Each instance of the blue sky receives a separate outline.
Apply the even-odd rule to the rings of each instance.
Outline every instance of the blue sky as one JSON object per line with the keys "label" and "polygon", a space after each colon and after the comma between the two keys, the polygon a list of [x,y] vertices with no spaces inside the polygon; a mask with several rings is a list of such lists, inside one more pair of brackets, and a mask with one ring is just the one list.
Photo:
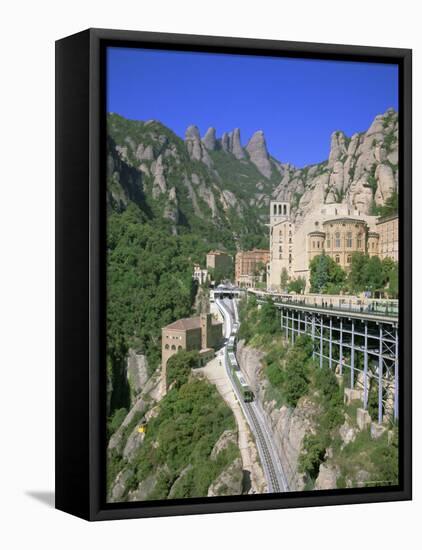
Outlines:
{"label": "blue sky", "polygon": [[394,65],[366,63],[310,60],[218,54],[164,51],[113,47],[107,51],[107,109],[128,118],[142,120],[157,119],[183,138],[186,127],[195,123],[203,136],[209,126],[215,126],[218,136],[239,126],[241,132],[241,141],[244,146],[255,130],[264,130],[269,152],[282,162],[289,162],[299,167],[328,159],[331,132],[342,129],[347,135],[366,130],[376,115],[384,112],[390,107],[398,108],[398,68]]}

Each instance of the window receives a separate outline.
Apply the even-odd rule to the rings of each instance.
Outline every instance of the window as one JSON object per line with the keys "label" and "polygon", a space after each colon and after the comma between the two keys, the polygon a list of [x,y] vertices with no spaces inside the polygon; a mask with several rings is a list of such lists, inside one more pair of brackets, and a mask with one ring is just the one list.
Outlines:
{"label": "window", "polygon": [[289,244],[293,243],[292,242],[292,238],[290,236],[289,238]]}
{"label": "window", "polygon": [[315,241],[312,242],[312,246],[315,250],[316,245]]}
{"label": "window", "polygon": [[376,248],[375,247],[375,243],[373,240],[372,245],[372,249]]}
{"label": "window", "polygon": [[329,232],[327,235],[327,239],[326,243],[328,244],[326,244],[327,248],[330,248],[331,246],[331,235]]}
{"label": "window", "polygon": [[279,246],[279,253],[282,254],[282,246]]}
{"label": "window", "polygon": [[338,265],[340,262],[340,257],[341,256],[337,255],[335,257],[335,261]]}
{"label": "window", "polygon": [[169,344],[166,344],[165,347],[166,350],[170,349],[169,348]]}
{"label": "window", "polygon": [[349,253],[347,256],[347,263],[350,264],[351,262],[351,256]]}
{"label": "window", "polygon": [[273,213],[275,216],[277,213],[277,205],[274,204]]}
{"label": "window", "polygon": [[289,263],[293,262],[292,261],[292,256],[293,255],[289,254]]}
{"label": "window", "polygon": [[176,346],[174,344],[171,346],[171,350],[176,350]]}
{"label": "window", "polygon": [[320,247],[320,243],[321,242],[317,241],[317,246],[318,250]]}
{"label": "window", "polygon": [[336,248],[340,248],[340,234],[341,233],[337,232],[335,234],[335,246]]}
{"label": "window", "polygon": [[359,233],[357,239],[357,247],[358,249],[362,248],[362,233]]}
{"label": "window", "polygon": [[353,233],[349,232],[348,231],[346,241],[346,245],[348,248],[352,248],[352,234]]}
{"label": "window", "polygon": [[287,213],[287,206],[285,205],[283,205],[283,214],[286,215]]}
{"label": "window", "polygon": [[179,350],[177,351],[182,350],[182,346],[180,344],[177,349]]}

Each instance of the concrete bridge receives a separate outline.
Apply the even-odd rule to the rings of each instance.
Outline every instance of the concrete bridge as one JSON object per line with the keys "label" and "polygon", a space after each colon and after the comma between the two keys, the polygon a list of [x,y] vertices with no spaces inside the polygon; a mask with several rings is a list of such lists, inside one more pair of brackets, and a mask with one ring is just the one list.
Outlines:
{"label": "concrete bridge", "polygon": [[279,300],[270,294],[266,297],[257,295],[258,303],[264,303],[270,296],[280,313],[280,328],[285,334],[285,338],[293,344],[296,338],[301,334],[308,334],[312,338],[314,345],[313,354],[322,368],[324,362],[340,376],[348,376],[350,383],[350,399],[361,398],[363,402],[363,408],[367,411],[370,392],[373,397],[375,387],[378,413],[377,418],[379,424],[386,418],[398,419],[399,382],[399,324],[398,311],[393,314],[380,311],[357,310],[346,307],[312,306],[305,303],[301,304],[299,298],[296,302]]}

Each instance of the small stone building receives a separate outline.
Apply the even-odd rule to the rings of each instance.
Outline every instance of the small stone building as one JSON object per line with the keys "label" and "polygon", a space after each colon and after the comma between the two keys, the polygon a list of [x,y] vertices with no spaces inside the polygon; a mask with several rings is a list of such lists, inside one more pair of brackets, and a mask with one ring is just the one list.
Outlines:
{"label": "small stone building", "polygon": [[397,262],[399,258],[399,220],[398,215],[392,215],[392,216],[381,218],[377,221],[377,231],[379,234],[379,255],[381,259],[389,257],[390,258]]}
{"label": "small stone building", "polygon": [[235,281],[238,286],[250,287],[254,286],[254,283],[261,277],[262,281],[262,275],[261,268],[266,272],[266,267],[269,260],[270,254],[269,250],[263,249],[254,249],[250,251],[242,251],[237,253],[235,259]]}
{"label": "small stone building", "polygon": [[232,257],[228,254],[224,252],[218,250],[214,250],[209,252],[206,257],[206,265],[207,269],[221,269],[230,268],[232,265]]}
{"label": "small stone building", "polygon": [[165,369],[168,359],[180,350],[192,351],[197,350],[200,354],[200,366],[209,361],[214,355],[214,350],[221,345],[223,334],[222,327],[222,323],[214,319],[211,314],[205,314],[200,316],[180,319],[162,328],[162,364]]}

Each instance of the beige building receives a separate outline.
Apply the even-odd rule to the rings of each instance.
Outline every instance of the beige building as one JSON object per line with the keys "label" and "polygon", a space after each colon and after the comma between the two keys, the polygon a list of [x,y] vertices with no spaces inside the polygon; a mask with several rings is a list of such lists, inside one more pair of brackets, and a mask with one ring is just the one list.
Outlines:
{"label": "beige building", "polygon": [[377,223],[377,232],[379,235],[379,243],[378,245],[380,258],[383,259],[387,257],[391,258],[395,261],[398,261],[399,257],[399,222],[398,215],[395,215],[379,219]]}
{"label": "beige building", "polygon": [[236,285],[246,287],[253,287],[259,279],[262,281],[262,275],[261,268],[266,272],[268,261],[269,263],[270,254],[269,250],[261,249],[254,249],[250,251],[242,251],[237,253],[235,259],[235,279]]}
{"label": "beige building", "polygon": [[270,201],[270,260],[267,279],[267,287],[277,289],[280,287],[280,280],[283,269],[286,269],[290,277],[293,277],[294,265],[294,254],[295,228],[290,216],[290,203],[286,202]]}
{"label": "beige building", "polygon": [[[313,231],[308,234],[308,252],[309,262],[316,256],[322,254],[323,252],[329,256],[345,270],[349,269],[351,264],[352,254],[355,252],[368,253],[368,232],[366,221],[357,218],[341,217],[328,220],[322,223],[322,231]],[[371,232],[371,241],[369,244],[374,244],[376,241],[375,235]]]}
{"label": "beige building", "polygon": [[218,250],[214,250],[216,251],[211,251],[207,254],[206,259],[206,265],[207,269],[221,269],[230,268],[232,264],[232,257],[226,253]]}
{"label": "beige building", "polygon": [[194,264],[193,276],[193,279],[198,281],[198,284],[205,284],[208,280],[208,270],[206,269],[202,269],[199,264]]}
{"label": "beige building", "polygon": [[290,203],[270,201],[270,259],[267,280],[267,286],[269,290],[280,290],[280,280],[282,271],[285,267],[291,280],[303,276],[309,285],[309,263],[312,258],[324,252],[329,255],[345,269],[350,265],[351,255],[355,250],[372,255],[378,254],[381,247],[381,238],[376,223],[378,217],[362,214],[358,209],[352,209],[344,203],[323,204],[318,208],[303,212],[301,216],[297,216],[294,224],[290,215]]}
{"label": "beige building", "polygon": [[169,358],[181,350],[192,351],[197,349],[200,353],[200,365],[204,364],[213,357],[215,349],[220,346],[222,339],[222,323],[214,319],[211,314],[205,314],[200,316],[188,318],[180,319],[162,328],[162,361],[163,369],[165,369]]}

